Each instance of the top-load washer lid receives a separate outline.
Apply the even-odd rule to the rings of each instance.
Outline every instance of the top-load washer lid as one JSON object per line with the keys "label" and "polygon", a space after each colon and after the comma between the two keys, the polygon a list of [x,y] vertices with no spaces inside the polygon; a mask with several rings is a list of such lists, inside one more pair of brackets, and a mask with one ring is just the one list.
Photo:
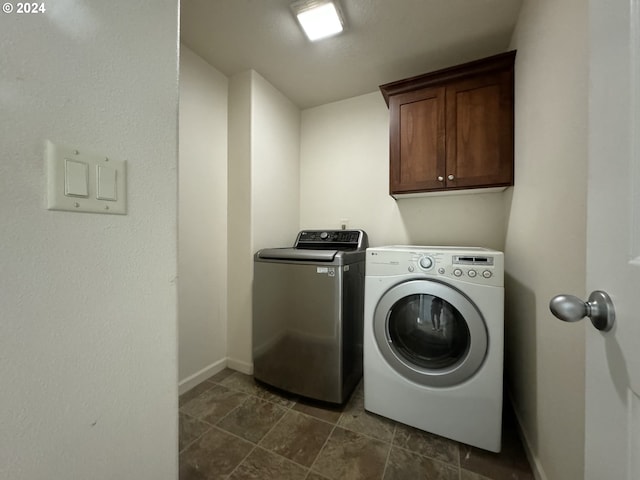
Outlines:
{"label": "top-load washer lid", "polygon": [[267,248],[258,251],[255,256],[256,261],[276,262],[280,261],[289,262],[301,262],[332,263],[343,265],[363,260],[368,243],[367,234],[361,230],[304,230],[299,232],[293,247],[281,248]]}
{"label": "top-load washer lid", "polygon": [[289,248],[271,248],[269,249],[263,249],[257,252],[257,258],[268,260],[285,260],[304,261],[327,262],[332,262],[338,252],[337,250],[316,250]]}

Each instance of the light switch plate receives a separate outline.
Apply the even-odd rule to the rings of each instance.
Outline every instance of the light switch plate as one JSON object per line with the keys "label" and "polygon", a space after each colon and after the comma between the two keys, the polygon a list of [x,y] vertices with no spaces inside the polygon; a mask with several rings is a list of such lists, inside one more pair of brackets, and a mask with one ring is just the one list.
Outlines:
{"label": "light switch plate", "polygon": [[[48,180],[47,209],[56,210],[110,214],[119,214],[123,215],[127,213],[126,192],[126,161],[114,159],[105,155],[88,152],[83,149],[60,145],[47,140],[46,145],[46,157]],[[86,170],[86,192],[83,186],[82,175]]]}

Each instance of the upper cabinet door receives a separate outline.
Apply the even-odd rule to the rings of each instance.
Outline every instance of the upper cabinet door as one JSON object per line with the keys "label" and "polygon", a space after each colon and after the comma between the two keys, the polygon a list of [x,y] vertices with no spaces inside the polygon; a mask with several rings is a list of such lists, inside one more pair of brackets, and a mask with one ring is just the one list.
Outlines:
{"label": "upper cabinet door", "polygon": [[447,87],[446,94],[446,115],[447,137],[446,144],[447,188],[468,188],[506,186],[513,184],[513,72],[503,72],[497,74],[482,76],[459,82]]}
{"label": "upper cabinet door", "polygon": [[399,95],[392,97],[390,101],[391,120],[390,127],[391,132],[390,141],[390,192],[407,192],[444,188],[445,160],[445,88],[431,88]]}

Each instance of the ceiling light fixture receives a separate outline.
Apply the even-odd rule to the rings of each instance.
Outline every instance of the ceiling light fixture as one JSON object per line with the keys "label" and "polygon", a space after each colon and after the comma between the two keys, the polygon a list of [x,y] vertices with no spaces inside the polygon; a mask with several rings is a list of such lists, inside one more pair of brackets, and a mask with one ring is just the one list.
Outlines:
{"label": "ceiling light fixture", "polygon": [[341,10],[337,0],[300,0],[291,4],[291,8],[299,23],[309,40],[314,41],[335,35],[343,31],[345,25]]}

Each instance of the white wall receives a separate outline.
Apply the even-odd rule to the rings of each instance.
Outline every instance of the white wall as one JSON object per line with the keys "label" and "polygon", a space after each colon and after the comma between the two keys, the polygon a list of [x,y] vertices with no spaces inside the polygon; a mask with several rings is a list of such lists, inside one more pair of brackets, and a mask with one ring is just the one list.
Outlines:
{"label": "white wall", "polygon": [[251,284],[252,280],[251,179],[251,113],[252,71],[246,71],[230,78],[229,85],[228,190],[228,266],[227,278],[228,284],[227,340],[228,366],[245,373],[252,373],[251,340]]}
{"label": "white wall", "polygon": [[181,45],[180,61],[179,198],[178,304],[179,370],[180,392],[184,392],[226,366],[227,285],[227,103],[228,79],[185,46]]}
{"label": "white wall", "polygon": [[288,246],[292,245],[298,231],[300,203],[300,187],[299,183],[300,171],[299,159],[300,153],[300,109],[261,76],[254,71],[252,89],[252,169],[251,173],[252,203],[252,246],[254,252],[262,248]]}
{"label": "white wall", "polygon": [[[2,386],[0,417],[0,478],[18,480],[146,478],[174,480],[177,476],[176,221],[178,83],[177,78],[178,4],[174,1],[141,2],[86,0],[82,2],[45,2],[47,12],[27,15],[0,14],[0,112],[0,141],[3,150],[0,165],[0,208],[2,240],[0,244],[0,382]],[[46,211],[45,138],[128,161],[128,212],[127,216]]]}
{"label": "white wall", "polygon": [[516,185],[508,202],[508,220],[505,249],[506,287],[506,366],[508,381],[540,477],[551,479],[583,479],[584,415],[584,323],[564,324],[549,313],[548,302],[555,294],[568,293],[585,298],[586,165],[587,159],[587,3],[580,0],[525,0],[511,45],[517,49],[515,120]]}
{"label": "white wall", "polygon": [[228,366],[247,373],[252,372],[252,359],[251,344],[253,255],[259,248],[291,245],[298,230],[299,204],[299,164],[300,113],[298,108],[255,71],[248,71],[230,78],[229,103],[229,256]]}
{"label": "white wall", "polygon": [[300,220],[301,228],[340,228],[340,219],[349,219],[349,228],[362,228],[368,233],[371,246],[390,244],[449,245],[474,245],[502,249],[504,244],[504,193],[490,193],[401,199],[396,202],[388,193],[389,157],[389,112],[380,91],[302,111],[300,196],[301,200]]}

